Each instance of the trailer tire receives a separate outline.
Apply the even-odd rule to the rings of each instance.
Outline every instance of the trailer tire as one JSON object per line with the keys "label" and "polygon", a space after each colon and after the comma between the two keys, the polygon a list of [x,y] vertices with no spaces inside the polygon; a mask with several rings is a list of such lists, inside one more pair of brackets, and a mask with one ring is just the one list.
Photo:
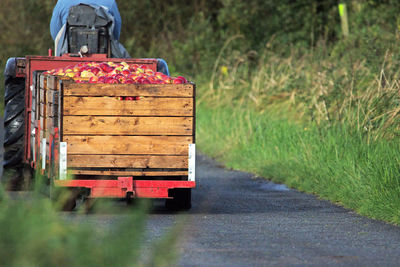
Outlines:
{"label": "trailer tire", "polygon": [[79,190],[75,188],[59,188],[54,186],[54,181],[50,186],[50,198],[53,203],[55,209],[59,211],[73,211],[75,208],[77,203],[76,202],[79,194]]}
{"label": "trailer tire", "polygon": [[10,76],[5,76],[5,97],[4,126],[5,133],[4,142],[4,156],[3,165],[5,169],[10,168],[20,169],[22,165],[24,148],[24,138],[25,124],[24,120],[25,102],[25,78],[14,78]]}
{"label": "trailer tire", "polygon": [[172,189],[170,193],[170,196],[174,198],[172,199],[166,199],[165,205],[168,210],[175,211],[182,211],[191,209],[191,188],[178,188],[176,189]]}

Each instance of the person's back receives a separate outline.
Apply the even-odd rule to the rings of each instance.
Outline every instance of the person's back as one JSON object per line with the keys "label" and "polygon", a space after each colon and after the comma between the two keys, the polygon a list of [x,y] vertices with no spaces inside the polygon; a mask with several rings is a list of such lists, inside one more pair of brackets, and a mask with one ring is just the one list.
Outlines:
{"label": "person's back", "polygon": [[113,17],[115,26],[114,27],[113,35],[115,40],[119,40],[121,28],[121,18],[116,1],[114,0],[59,0],[54,8],[53,13],[50,24],[50,30],[53,40],[55,40],[57,35],[61,29],[64,24],[66,23],[69,12],[69,9],[73,6],[77,5],[82,4],[94,5],[107,7],[110,13]]}

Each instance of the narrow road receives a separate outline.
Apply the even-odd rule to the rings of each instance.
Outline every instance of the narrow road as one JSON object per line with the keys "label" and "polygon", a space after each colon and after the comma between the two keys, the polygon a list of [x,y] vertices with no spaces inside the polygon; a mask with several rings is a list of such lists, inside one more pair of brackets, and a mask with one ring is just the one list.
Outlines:
{"label": "narrow road", "polygon": [[[198,156],[198,172],[199,189],[194,191],[194,208],[189,214],[190,226],[182,252],[183,257],[180,262],[184,265],[252,266],[261,265],[317,265],[400,266],[400,228],[365,218],[347,210],[303,193],[288,189],[284,186],[274,184],[262,179],[254,179],[251,174],[235,171],[229,171],[217,166],[215,162],[203,156]],[[152,220],[157,221],[161,215],[153,215]]]}
{"label": "narrow road", "polygon": [[[183,214],[171,214],[164,209],[162,202],[156,201],[148,222],[147,229],[149,242],[163,235],[175,222],[184,220],[185,229],[179,245],[181,257],[178,265],[185,266],[290,266],[294,265],[321,266],[400,266],[400,228],[360,216],[350,211],[314,197],[259,178],[255,179],[251,174],[237,171],[230,171],[218,166],[214,161],[202,155],[197,155],[197,174],[198,188],[193,191],[193,209]],[[80,219],[97,225],[99,227],[109,227],[121,218],[121,215],[92,214]]]}

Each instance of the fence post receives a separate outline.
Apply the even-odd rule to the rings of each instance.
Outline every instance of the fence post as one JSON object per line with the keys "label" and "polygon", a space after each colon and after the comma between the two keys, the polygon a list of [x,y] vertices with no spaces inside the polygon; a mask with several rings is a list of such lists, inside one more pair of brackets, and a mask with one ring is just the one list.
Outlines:
{"label": "fence post", "polygon": [[348,20],[347,5],[344,3],[339,3],[338,9],[339,7],[339,13],[341,21],[341,25],[342,31],[343,36],[345,37],[349,36],[349,29]]}

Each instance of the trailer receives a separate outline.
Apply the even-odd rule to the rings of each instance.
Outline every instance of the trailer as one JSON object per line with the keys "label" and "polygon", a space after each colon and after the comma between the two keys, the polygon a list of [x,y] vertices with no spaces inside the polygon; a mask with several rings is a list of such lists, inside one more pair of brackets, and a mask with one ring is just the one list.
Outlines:
{"label": "trailer", "polygon": [[[191,189],[196,187],[195,174],[195,103],[196,87],[194,83],[178,84],[124,84],[78,83],[73,80],[47,74],[44,71],[84,62],[122,62],[144,65],[156,72],[157,59],[125,59],[109,58],[104,54],[91,54],[80,58],[75,54],[66,54],[60,57],[46,56],[30,56],[14,59],[14,71],[16,79],[21,78],[25,79],[24,90],[25,105],[23,111],[24,119],[22,141],[23,163],[47,176],[52,184],[57,187],[72,189],[88,198],[159,198],[166,199],[166,207],[172,209],[191,209]],[[15,108],[6,107],[6,117],[10,115]],[[133,98],[129,101],[121,100],[128,96]],[[5,102],[14,100],[10,98]]]}

